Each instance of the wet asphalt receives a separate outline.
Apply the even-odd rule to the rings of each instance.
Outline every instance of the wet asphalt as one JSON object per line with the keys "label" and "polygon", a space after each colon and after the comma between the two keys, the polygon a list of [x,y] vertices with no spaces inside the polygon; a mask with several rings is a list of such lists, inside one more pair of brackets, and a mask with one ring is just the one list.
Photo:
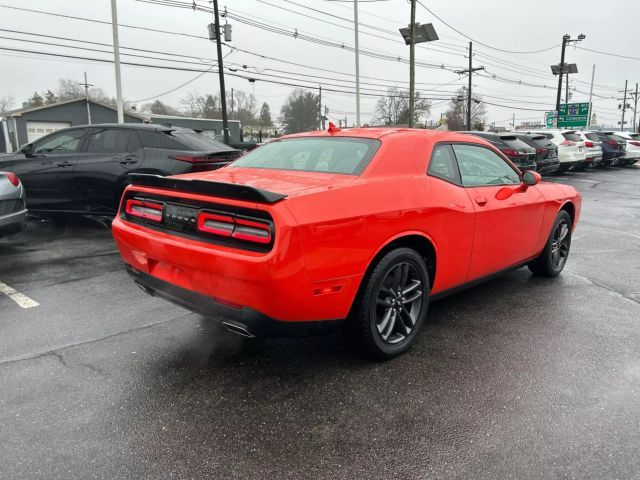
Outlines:
{"label": "wet asphalt", "polygon": [[583,211],[564,273],[558,279],[535,278],[525,268],[431,305],[426,327],[409,353],[390,362],[370,362],[353,355],[339,336],[286,340],[246,340],[220,329],[214,322],[145,294],[128,279],[106,226],[92,219],[81,219],[62,224],[33,220],[24,234],[0,240],[0,281],[41,304],[25,310],[0,293],[0,479],[82,479],[95,478],[329,479],[535,478],[640,479],[640,167],[570,174],[553,180],[575,185],[583,194]]}

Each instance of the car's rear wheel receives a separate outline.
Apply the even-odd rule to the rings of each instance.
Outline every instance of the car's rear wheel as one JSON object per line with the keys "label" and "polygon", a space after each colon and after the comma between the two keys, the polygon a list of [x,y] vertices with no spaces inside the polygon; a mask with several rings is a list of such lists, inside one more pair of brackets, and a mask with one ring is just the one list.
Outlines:
{"label": "car's rear wheel", "polygon": [[347,336],[358,350],[368,356],[380,359],[388,359],[404,353],[410,348],[426,317],[430,284],[425,260],[413,249],[403,247],[392,250],[382,257],[366,279],[346,324]]}
{"label": "car's rear wheel", "polygon": [[535,274],[550,277],[554,277],[560,274],[564,267],[568,258],[571,242],[571,234],[572,222],[569,213],[562,209],[558,214],[555,220],[546,244],[540,256],[528,264],[529,269]]}

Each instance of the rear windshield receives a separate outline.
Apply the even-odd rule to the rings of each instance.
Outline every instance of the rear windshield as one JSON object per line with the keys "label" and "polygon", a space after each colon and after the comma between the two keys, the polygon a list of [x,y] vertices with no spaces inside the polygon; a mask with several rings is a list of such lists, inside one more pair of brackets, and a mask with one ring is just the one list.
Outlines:
{"label": "rear windshield", "polygon": [[221,142],[215,140],[203,134],[195,132],[182,132],[174,131],[170,133],[177,140],[189,148],[195,150],[218,151],[225,151],[232,150],[234,149]]}
{"label": "rear windshield", "polygon": [[589,140],[596,141],[601,141],[601,140],[600,136],[596,133],[586,133],[585,135]]}
{"label": "rear windshield", "polygon": [[626,140],[613,133],[607,133],[605,134],[608,138],[621,142],[625,142]]}
{"label": "rear windshield", "polygon": [[501,137],[503,143],[507,145],[507,147],[514,149],[518,149],[527,151],[531,149],[533,147],[531,147],[521,140],[514,137]]}
{"label": "rear windshield", "polygon": [[532,140],[535,146],[538,147],[552,147],[553,145],[546,136],[541,136],[537,137],[534,137]]}
{"label": "rear windshield", "polygon": [[361,138],[344,137],[336,138],[329,138],[301,137],[271,142],[252,151],[233,163],[230,167],[273,169],[358,175],[364,170],[381,144],[380,140]]}
{"label": "rear windshield", "polygon": [[567,140],[575,142],[579,142],[583,141],[580,135],[575,133],[570,133],[566,132],[561,135]]}
{"label": "rear windshield", "polygon": [[636,140],[640,139],[640,134],[636,133],[630,133],[629,135],[632,139]]}

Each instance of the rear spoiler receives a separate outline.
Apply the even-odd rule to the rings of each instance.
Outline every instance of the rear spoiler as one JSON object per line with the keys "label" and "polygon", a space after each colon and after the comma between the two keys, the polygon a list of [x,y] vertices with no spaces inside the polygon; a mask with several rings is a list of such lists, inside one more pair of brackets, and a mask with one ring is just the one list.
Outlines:
{"label": "rear spoiler", "polygon": [[199,180],[195,180],[181,179],[150,174],[131,173],[127,177],[129,184],[134,185],[153,187],[191,193],[198,193],[237,200],[241,200],[272,204],[284,199],[287,195],[276,193],[245,185]]}

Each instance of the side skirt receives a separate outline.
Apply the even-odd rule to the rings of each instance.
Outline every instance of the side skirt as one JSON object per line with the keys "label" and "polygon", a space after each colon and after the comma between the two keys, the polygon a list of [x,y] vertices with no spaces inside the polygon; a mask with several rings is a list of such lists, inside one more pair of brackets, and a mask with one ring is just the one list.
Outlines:
{"label": "side skirt", "polygon": [[535,257],[532,258],[492,274],[476,279],[472,281],[434,294],[429,297],[429,301],[436,301],[446,297],[460,292],[478,285],[495,279],[503,275],[512,271],[517,270],[525,266],[532,261]]}

